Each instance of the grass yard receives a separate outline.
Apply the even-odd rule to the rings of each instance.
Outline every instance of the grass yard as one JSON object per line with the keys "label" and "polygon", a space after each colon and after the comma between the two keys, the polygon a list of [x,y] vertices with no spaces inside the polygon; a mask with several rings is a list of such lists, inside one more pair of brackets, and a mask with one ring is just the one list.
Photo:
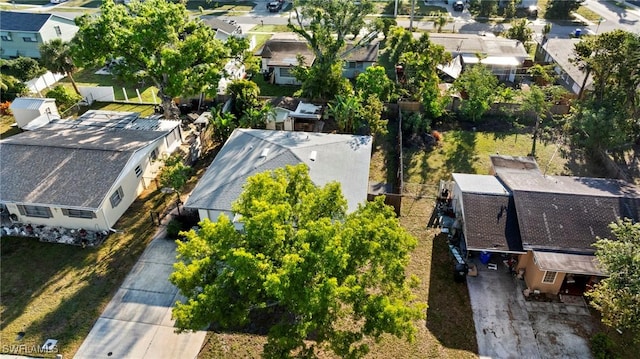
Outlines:
{"label": "grass yard", "polygon": [[[158,90],[153,86],[146,84],[139,86],[135,84],[127,84],[116,79],[111,75],[102,75],[94,74],[98,69],[82,69],[73,75],[74,79],[78,86],[112,86],[114,90],[115,101],[126,101],[139,102],[138,96],[136,89],[140,92],[140,96],[143,103],[154,103],[154,94],[155,96],[155,102],[159,104],[161,99],[157,96]],[[71,90],[74,90],[68,77],[66,77],[58,82]],[[95,99],[98,101],[101,99]]]}
{"label": "grass yard", "polygon": [[[146,191],[132,205],[114,227],[123,231],[112,235],[98,248],[83,248],[75,246],[39,242],[34,239],[7,237],[1,237],[1,292],[2,302],[0,308],[2,319],[0,330],[3,345],[1,351],[5,354],[22,354],[11,345],[21,345],[25,349],[39,347],[49,338],[57,339],[60,352],[64,357],[72,357],[111,298],[150,241],[157,228],[151,224],[148,213],[162,209],[167,197],[159,191]],[[24,332],[24,338],[17,340],[18,332]]]}
{"label": "grass yard", "polygon": [[598,13],[597,13],[584,6],[580,6],[576,11],[576,13],[580,15],[590,21],[595,22],[597,23],[601,17]]}
{"label": "grass yard", "polygon": [[292,96],[301,86],[287,85],[279,85],[271,84],[266,82],[261,74],[257,74],[251,79],[256,83],[260,89],[260,96],[271,96],[275,97],[284,96]]}
{"label": "grass yard", "polygon": [[255,25],[252,29],[251,27],[250,32],[271,33],[290,32],[291,30],[286,26],[288,25],[278,25],[266,24],[264,25]]}
{"label": "grass yard", "polygon": [[0,140],[11,136],[21,132],[21,130],[17,126],[13,126],[15,123],[15,117],[7,115],[2,115],[0,118]]}
{"label": "grass yard", "polygon": [[[454,172],[482,174],[488,174],[490,166],[489,155],[498,153],[506,155],[525,156],[531,151],[532,140],[530,134],[482,132],[476,132],[459,130],[443,131],[443,142],[430,152],[415,150],[405,150],[404,163],[405,182],[412,183],[437,185],[440,179],[450,179],[450,174]],[[538,142],[536,151],[538,163],[541,169],[549,174],[560,175],[588,175],[595,170],[586,166],[583,159],[574,154],[569,155],[569,148],[552,143]]]}

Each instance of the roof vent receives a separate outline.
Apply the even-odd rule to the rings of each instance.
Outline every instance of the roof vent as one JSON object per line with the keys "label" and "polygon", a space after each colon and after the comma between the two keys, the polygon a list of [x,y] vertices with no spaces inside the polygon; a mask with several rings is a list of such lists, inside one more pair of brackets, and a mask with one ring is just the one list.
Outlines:
{"label": "roof vent", "polygon": [[270,149],[268,148],[264,148],[266,149],[263,149],[260,155],[261,158],[266,158],[268,155]]}
{"label": "roof vent", "polygon": [[311,161],[315,161],[317,156],[317,151],[312,151],[309,156],[309,158]]}

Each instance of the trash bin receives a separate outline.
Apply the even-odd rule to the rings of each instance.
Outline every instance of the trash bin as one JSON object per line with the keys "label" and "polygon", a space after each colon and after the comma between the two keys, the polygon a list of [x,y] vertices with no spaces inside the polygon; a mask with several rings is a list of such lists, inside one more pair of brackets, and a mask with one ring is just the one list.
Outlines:
{"label": "trash bin", "polygon": [[491,257],[491,253],[489,252],[484,251],[480,253],[480,262],[485,265],[489,263]]}
{"label": "trash bin", "polygon": [[454,267],[454,281],[457,282],[464,282],[466,278],[466,276],[468,272],[468,268],[467,264],[463,263],[456,263]]}

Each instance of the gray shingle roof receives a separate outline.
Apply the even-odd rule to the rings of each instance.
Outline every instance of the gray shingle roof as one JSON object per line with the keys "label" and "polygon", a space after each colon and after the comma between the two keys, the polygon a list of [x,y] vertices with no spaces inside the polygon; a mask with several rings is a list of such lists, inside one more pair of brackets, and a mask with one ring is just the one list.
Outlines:
{"label": "gray shingle roof", "polygon": [[53,16],[52,14],[38,13],[15,12],[9,11],[0,11],[0,30],[5,31],[15,31],[38,32],[47,21]]}
{"label": "gray shingle roof", "polygon": [[[375,42],[377,43],[367,45],[360,48],[351,52],[346,56],[345,61],[358,62],[376,62],[378,57],[379,47],[379,43]],[[348,44],[345,51],[349,51],[353,48],[353,44]]]}
{"label": "gray shingle roof", "polygon": [[290,39],[273,39],[267,41],[265,44],[255,55],[270,59],[269,60],[267,65],[274,66],[281,66],[298,65],[297,56],[302,54],[306,66],[310,66],[315,61],[315,55],[309,48],[306,41]]}
{"label": "gray shingle roof", "polygon": [[[341,183],[343,193],[349,204],[349,211],[355,210],[358,204],[364,202],[367,196],[368,179],[372,140],[370,136],[362,136],[299,132],[241,129],[236,129],[227,141],[196,186],[185,205],[190,208],[230,211],[232,202],[239,196],[247,177],[264,171],[302,163],[308,166],[311,179],[317,185],[322,186],[329,182],[336,181]],[[311,160],[310,156],[313,151],[317,152],[315,160]],[[261,154],[268,148],[268,155],[261,158]]]}
{"label": "gray shingle roof", "polygon": [[523,251],[518,223],[518,218],[513,198],[510,194],[505,194],[501,195],[491,194],[463,193],[462,198],[466,215],[464,223],[465,227],[465,237],[468,249],[475,250],[504,251],[519,252]]}
{"label": "gray shingle roof", "polygon": [[79,129],[67,129],[59,131],[41,130],[22,133],[4,140],[0,141],[0,194],[0,200],[5,202],[28,203],[97,209],[135,151],[141,149],[167,133],[159,131],[146,131],[132,130],[106,131]]}

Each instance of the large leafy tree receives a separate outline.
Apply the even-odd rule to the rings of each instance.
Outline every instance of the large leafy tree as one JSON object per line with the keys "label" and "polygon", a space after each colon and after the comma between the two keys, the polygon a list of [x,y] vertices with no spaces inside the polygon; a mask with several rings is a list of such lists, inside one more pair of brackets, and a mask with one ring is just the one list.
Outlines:
{"label": "large leafy tree", "polygon": [[640,270],[640,223],[635,223],[628,218],[611,224],[611,229],[616,239],[599,239],[594,245],[596,249],[596,256],[602,270],[609,276],[596,285],[587,295],[591,300],[591,304],[602,313],[602,321],[611,327],[629,330],[636,334],[635,339],[640,341]]}
{"label": "large leafy tree", "polygon": [[394,28],[390,41],[394,45],[390,50],[392,59],[398,58],[398,62],[404,67],[405,78],[401,81],[402,89],[408,96],[421,102],[427,115],[431,118],[437,118],[443,114],[447,98],[442,96],[438,86],[440,81],[437,72],[437,66],[448,63],[451,59],[451,54],[445,51],[444,47],[431,42],[427,33],[423,34],[417,41],[408,30]]}
{"label": "large leafy tree", "polygon": [[28,81],[38,77],[46,73],[47,69],[41,66],[40,65],[37,60],[27,57],[20,57],[10,60],[0,59],[0,72],[4,75],[12,76],[21,81]]}
{"label": "large leafy tree", "polygon": [[[573,62],[585,73],[585,80],[582,85],[581,101],[574,109],[570,117],[570,122],[576,130],[574,138],[581,144],[587,145],[589,150],[613,150],[620,145],[633,143],[640,138],[640,127],[637,120],[640,116],[640,35],[634,34],[620,30],[614,31],[583,39],[575,45]],[[587,80],[591,75],[593,79],[593,91],[584,90]]]}
{"label": "large leafy tree", "polygon": [[41,45],[40,48],[41,62],[45,68],[52,72],[64,74],[68,76],[76,93],[81,95],[73,77],[73,74],[76,70],[76,69],[71,52],[70,44],[59,39],[54,39]]}
{"label": "large leafy tree", "polygon": [[340,190],[340,185],[334,182],[317,188],[310,179],[306,166],[297,165],[258,174],[248,179],[243,192],[233,206],[233,211],[240,216],[244,228],[239,232],[224,214],[216,222],[202,221],[200,230],[186,233],[187,241],[178,244],[179,261],[170,279],[187,299],[178,303],[173,311],[177,326],[183,330],[198,330],[212,322],[222,327],[232,327],[249,323],[251,313],[259,312],[273,320],[264,350],[264,357],[285,358],[293,356],[314,357],[318,350],[331,351],[344,358],[359,357],[367,352],[367,340],[388,333],[413,340],[416,333],[415,320],[424,317],[425,305],[417,301],[410,288],[418,279],[407,279],[405,271],[409,252],[416,244],[416,240],[401,227],[392,209],[385,205],[383,198],[361,205],[354,213],[346,214],[347,203]]}
{"label": "large leafy tree", "polygon": [[547,4],[547,8],[545,13],[545,17],[551,19],[570,19],[570,13],[578,9],[582,5],[583,0],[550,0]]}
{"label": "large leafy tree", "polygon": [[515,20],[511,22],[511,27],[505,31],[505,35],[507,38],[514,39],[520,41],[528,51],[530,47],[530,43],[532,40],[534,32],[528,20],[526,19],[521,19],[519,20]]}
{"label": "large leafy tree", "polygon": [[[198,20],[190,18],[182,1],[174,3],[166,0],[150,0],[133,2],[126,6],[115,4],[113,0],[103,0],[99,16],[84,15],[76,20],[80,28],[72,43],[72,50],[75,60],[83,66],[104,63],[113,59],[121,59],[116,67],[117,73],[125,80],[150,83],[157,86],[166,118],[171,118],[177,116],[177,108],[172,99],[177,96],[197,94],[201,92],[210,93],[216,90],[224,64],[232,54],[230,49],[214,37],[213,30]],[[230,46],[237,51],[243,51],[241,46]]]}
{"label": "large leafy tree", "polygon": [[497,79],[486,66],[479,64],[466,69],[454,83],[454,88],[463,93],[463,100],[461,106],[461,112],[467,117],[473,121],[479,120],[484,113],[488,110],[493,102],[494,96],[498,83]]}
{"label": "large leafy tree", "polygon": [[372,94],[382,101],[389,101],[393,88],[393,83],[387,75],[384,67],[380,66],[370,66],[364,72],[359,74],[356,79],[356,90],[362,93],[362,97],[367,97]]}
{"label": "large leafy tree", "polygon": [[[289,19],[288,27],[293,31],[304,38],[315,55],[315,60],[309,70],[295,73],[302,82],[301,95],[309,98],[330,99],[336,94],[345,94],[344,90],[348,88],[341,82],[348,81],[342,77],[342,63],[345,52],[348,36],[355,36],[368,26],[365,22],[365,17],[373,12],[374,8],[373,3],[369,0],[355,2],[351,0],[295,0],[293,13],[296,15]],[[378,33],[381,29],[373,22],[365,35],[355,42],[354,47],[367,45]]]}

